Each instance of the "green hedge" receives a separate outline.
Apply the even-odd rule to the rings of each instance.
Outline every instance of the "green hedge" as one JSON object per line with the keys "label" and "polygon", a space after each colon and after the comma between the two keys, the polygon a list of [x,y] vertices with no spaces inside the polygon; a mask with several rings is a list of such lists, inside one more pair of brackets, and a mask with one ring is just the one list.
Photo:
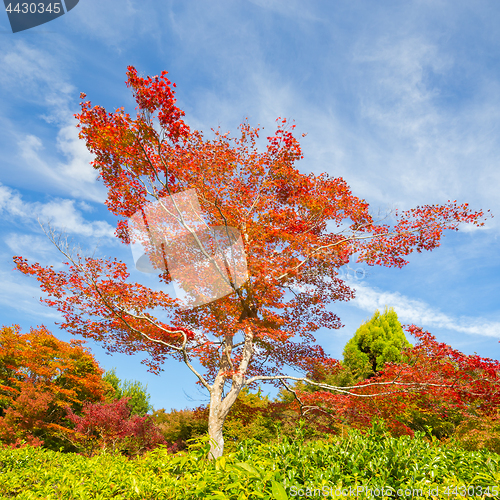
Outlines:
{"label": "green hedge", "polygon": [[[212,462],[206,460],[207,440],[201,440],[186,453],[171,455],[162,447],[143,456],[130,460],[119,455],[102,454],[89,458],[70,453],[62,453],[30,447],[20,449],[0,448],[0,498],[35,499],[149,499],[153,500],[172,499],[178,500],[191,499],[266,499],[309,498],[326,498],[349,498],[349,486],[353,497],[370,498],[365,489],[373,489],[372,498],[398,498],[397,489],[423,490],[423,496],[415,495],[411,498],[460,498],[459,493],[469,486],[469,498],[494,498],[499,496],[493,488],[500,486],[500,455],[479,451],[474,452],[427,442],[421,434],[412,439],[408,437],[394,438],[374,430],[365,435],[352,431],[347,438],[308,442],[286,439],[274,444],[263,444],[252,441],[243,442],[237,451]],[[383,485],[385,494],[391,486],[391,496],[381,495]],[[488,495],[478,493],[487,487],[491,488]],[[440,496],[433,495],[437,487]],[[408,498],[403,492],[399,497]]]}

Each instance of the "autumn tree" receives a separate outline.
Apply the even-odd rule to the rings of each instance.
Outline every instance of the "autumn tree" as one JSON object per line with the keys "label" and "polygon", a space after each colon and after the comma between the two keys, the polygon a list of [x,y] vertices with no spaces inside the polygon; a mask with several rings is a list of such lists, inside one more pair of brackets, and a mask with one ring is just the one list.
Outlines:
{"label": "autumn tree", "polygon": [[495,453],[500,454],[500,411],[497,410],[496,414],[490,414],[486,416],[482,415],[473,417],[463,421],[459,424],[453,437],[459,445],[469,450],[488,450]]}
{"label": "autumn tree", "polygon": [[[16,268],[39,279],[47,304],[60,310],[65,319],[61,326],[73,334],[96,340],[111,352],[146,352],[149,369],[157,374],[169,356],[186,364],[210,395],[208,427],[212,441],[211,458],[223,454],[223,423],[242,389],[263,381],[279,384],[287,366],[307,373],[315,360],[327,357],[322,348],[315,343],[314,332],[321,328],[336,329],[342,326],[340,320],[328,307],[337,300],[350,300],[355,294],[338,276],[337,270],[355,255],[366,264],[403,267],[410,252],[436,249],[445,230],[457,230],[462,223],[482,226],[483,213],[471,211],[467,204],[426,205],[406,211],[394,211],[394,226],[373,219],[366,201],[354,196],[343,178],[301,173],[295,165],[303,157],[299,143],[286,119],[277,119],[277,129],[261,150],[258,146],[260,130],[243,122],[235,138],[216,129],[209,140],[184,122],[184,112],[177,107],[173,87],[165,72],[155,77],[140,77],[134,67],[128,67],[127,82],[138,104],[135,119],[121,108],[112,113],[83,99],[78,117],[80,136],[94,155],[93,165],[108,190],[107,208],[118,217],[116,236],[135,251],[140,244],[146,253],[135,263],[138,268],[158,273],[160,285],[172,283],[180,293],[176,297],[137,283],[129,283],[127,267],[123,262],[80,256],[59,241],[59,249],[65,254],[68,270],[60,271],[15,256]],[[193,360],[199,360],[203,369],[196,369]]]}
{"label": "autumn tree", "polygon": [[59,447],[65,443],[57,436],[67,428],[65,407],[69,407],[79,413],[86,401],[103,401],[109,387],[101,378],[103,372],[90,352],[84,348],[81,341],[73,340],[69,343],[59,340],[43,326],[31,328],[29,333],[23,333],[18,325],[1,327],[0,332],[0,438],[5,444],[16,444],[23,440],[32,444],[43,444],[47,447]]}
{"label": "autumn tree", "polygon": [[[377,310],[369,321],[362,323],[353,336],[347,343],[343,351],[343,359],[340,364],[329,360],[326,364],[319,360],[309,374],[310,378],[333,385],[350,386],[371,377],[383,368],[386,362],[398,362],[402,360],[404,350],[411,346],[406,337],[394,309],[386,307],[382,314]],[[300,390],[305,390],[308,386],[300,383],[296,386]],[[309,390],[318,390],[313,386],[309,386]],[[286,391],[281,392],[286,399]]]}
{"label": "autumn tree", "polygon": [[[431,391],[420,391],[406,398],[395,395],[391,398],[370,398],[363,402],[350,397],[337,400],[337,406],[331,415],[324,411],[328,405],[320,407],[305,405],[310,426],[325,428],[325,424],[330,423],[331,429],[335,432],[339,424],[364,427],[371,425],[373,418],[383,419],[395,433],[412,433],[417,430],[430,433],[439,438],[447,437],[464,418],[461,411],[454,408],[454,402],[438,397],[438,405]],[[344,347],[342,363],[323,363],[320,359],[308,375],[310,379],[323,384],[345,387],[367,382],[377,374],[383,371],[387,363],[394,363],[399,366],[411,357],[412,346],[408,341],[394,309],[386,307],[382,314],[377,310],[371,319],[362,324]],[[282,389],[279,395],[280,400],[291,405],[295,403],[295,410],[300,412],[301,408],[298,395],[324,391],[321,387],[297,381],[288,390]],[[306,395],[305,399],[311,401]]]}
{"label": "autumn tree", "polygon": [[[416,345],[404,348],[400,362],[386,362],[382,370],[378,370],[370,379],[361,381],[354,386],[332,393],[330,384],[325,384],[320,376],[325,372],[316,371],[313,391],[303,384],[289,388],[298,403],[302,414],[329,414],[331,418],[351,426],[364,428],[371,425],[374,419],[384,420],[395,434],[412,434],[416,430],[430,432],[438,438],[449,437],[460,422],[477,422],[478,418],[493,419],[500,408],[500,361],[473,355],[467,355],[443,343],[438,342],[432,334],[413,325],[405,326],[406,331],[417,340]],[[330,369],[327,374],[334,372]]]}
{"label": "autumn tree", "polygon": [[128,398],[123,398],[109,403],[94,403],[88,402],[83,405],[82,415],[77,415],[68,407],[68,419],[74,424],[74,428],[66,431],[66,438],[72,442],[78,449],[88,455],[93,455],[96,450],[119,452],[132,456],[152,449],[160,444],[166,444],[157,425],[150,415],[142,416],[132,415]]}

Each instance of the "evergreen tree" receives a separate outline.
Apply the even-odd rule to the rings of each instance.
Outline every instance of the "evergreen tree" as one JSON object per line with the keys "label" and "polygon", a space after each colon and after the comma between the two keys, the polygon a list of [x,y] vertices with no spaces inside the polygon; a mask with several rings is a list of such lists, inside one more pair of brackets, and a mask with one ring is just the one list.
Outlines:
{"label": "evergreen tree", "polygon": [[343,354],[344,358],[343,365],[352,375],[354,381],[364,380],[373,376],[376,372],[381,371],[387,362],[402,362],[402,350],[411,346],[406,338],[396,313],[393,308],[385,308],[383,315],[377,310],[372,318],[360,326],[351,340],[346,344]]}

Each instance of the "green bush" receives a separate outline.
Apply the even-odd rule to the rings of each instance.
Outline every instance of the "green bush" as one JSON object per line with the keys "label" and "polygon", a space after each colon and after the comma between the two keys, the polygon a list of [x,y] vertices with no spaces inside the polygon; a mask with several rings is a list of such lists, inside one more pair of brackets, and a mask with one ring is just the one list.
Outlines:
{"label": "green bush", "polygon": [[466,420],[459,425],[455,433],[452,437],[452,442],[464,448],[464,449],[473,451],[483,449],[500,454],[500,411],[493,415],[471,418]]}
{"label": "green bush", "polygon": [[187,447],[187,441],[194,438],[199,437],[207,433],[208,429],[207,418],[203,410],[172,410],[168,412],[164,409],[153,411],[152,418],[160,430],[167,443],[175,446],[173,450],[181,450]]}

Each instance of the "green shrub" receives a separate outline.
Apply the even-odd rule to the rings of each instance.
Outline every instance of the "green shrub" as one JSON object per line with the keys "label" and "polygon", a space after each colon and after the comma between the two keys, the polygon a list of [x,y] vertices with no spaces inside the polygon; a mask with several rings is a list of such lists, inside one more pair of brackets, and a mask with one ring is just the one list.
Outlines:
{"label": "green shrub", "polygon": [[208,430],[207,418],[203,410],[173,410],[168,412],[164,409],[153,411],[152,418],[160,430],[167,443],[174,446],[173,451],[181,450],[186,448],[188,440],[204,435]]}
{"label": "green shrub", "polygon": [[[428,491],[440,487],[440,498],[461,498],[453,492],[470,486],[477,493],[480,488],[490,487],[489,495],[468,495],[469,498],[489,498],[498,497],[491,488],[498,485],[500,478],[500,456],[486,451],[471,451],[438,445],[437,441],[430,442],[418,433],[413,439],[408,436],[397,438],[388,435],[384,428],[379,426],[364,434],[351,430],[344,439],[332,436],[325,440],[305,443],[298,435],[294,440],[286,437],[276,444],[262,443],[250,439],[241,443],[236,451],[211,462],[207,460],[208,438],[203,438],[194,443],[188,451],[172,455],[162,446],[140,457],[131,459],[115,454],[102,454],[89,458],[70,453],[60,453],[27,446],[21,449],[0,448],[0,492],[1,498],[16,498],[20,500],[43,499],[116,499],[129,500],[198,499],[241,500],[246,499],[283,500],[294,497],[292,493],[301,488],[374,488],[381,487],[422,489],[422,494],[412,498],[430,498]],[[368,498],[367,494],[362,492],[357,498]]]}

